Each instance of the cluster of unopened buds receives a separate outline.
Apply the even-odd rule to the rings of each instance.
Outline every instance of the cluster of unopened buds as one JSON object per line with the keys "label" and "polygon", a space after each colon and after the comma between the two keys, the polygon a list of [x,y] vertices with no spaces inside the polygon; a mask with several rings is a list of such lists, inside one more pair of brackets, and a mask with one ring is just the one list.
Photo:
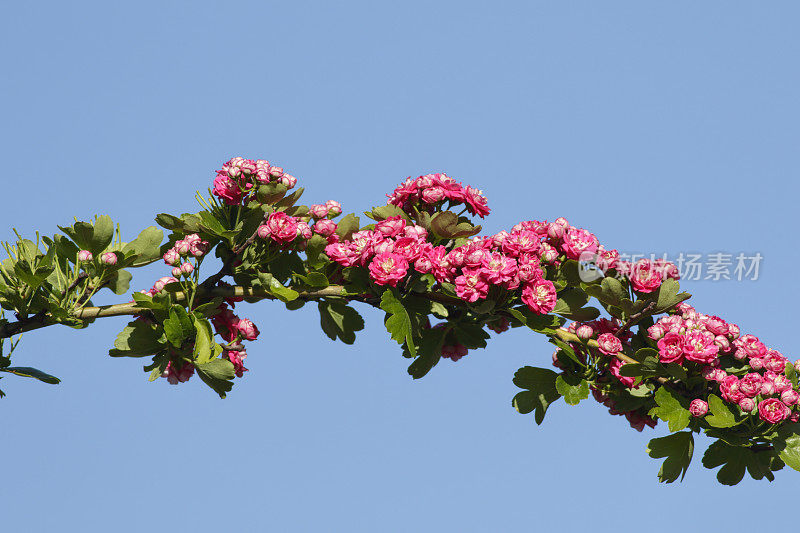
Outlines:
{"label": "cluster of unopened buds", "polygon": [[271,165],[268,161],[247,159],[240,157],[234,157],[223,165],[217,172],[214,182],[213,193],[224,201],[228,205],[239,205],[258,184],[267,184],[273,182],[279,182],[289,189],[296,185],[297,179],[284,171],[282,167]]}
{"label": "cluster of unopened buds", "polygon": [[164,263],[173,267],[172,274],[173,278],[187,277],[193,273],[195,268],[193,264],[187,261],[183,262],[185,258],[193,257],[200,258],[208,252],[209,241],[203,241],[201,237],[197,234],[190,234],[180,240],[176,241],[172,248],[167,251],[163,256]]}

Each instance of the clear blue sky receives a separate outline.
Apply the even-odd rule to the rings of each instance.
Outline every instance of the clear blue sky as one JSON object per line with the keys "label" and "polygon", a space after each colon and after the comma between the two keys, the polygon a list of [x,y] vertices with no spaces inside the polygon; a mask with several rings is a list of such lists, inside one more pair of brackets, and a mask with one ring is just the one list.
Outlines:
{"label": "clear blue sky", "polygon": [[[195,211],[194,190],[207,188],[220,164],[236,154],[280,163],[307,187],[309,202],[339,199],[349,212],[385,203],[385,194],[407,177],[440,170],[484,190],[493,210],[484,227],[494,233],[524,219],[566,217],[613,247],[636,252],[759,253],[765,256],[759,281],[687,282],[698,310],[721,315],[797,359],[796,299],[798,163],[800,8],[796,2],[435,2],[139,2],[7,2],[0,8],[2,209],[0,239],[13,239],[12,224],[28,235],[101,212],[112,215],[130,239],[159,212]],[[397,345],[388,339],[379,314],[363,308],[368,326],[354,346],[333,343],[320,331],[314,306],[292,313],[265,302],[246,309],[263,333],[249,351],[249,372],[224,402],[196,380],[180,387],[147,382],[140,360],[113,360],[105,354],[125,320],[102,320],[85,332],[52,328],[24,337],[17,361],[38,366],[64,379],[58,387],[11,377],[0,382],[8,397],[2,400],[0,520],[3,531],[396,531],[624,530],[673,531],[672,516],[687,530],[730,531],[789,524],[788,510],[796,507],[800,473],[786,469],[773,484],[746,480],[736,488],[721,487],[700,464],[701,442],[684,484],[658,485],[658,463],[644,455],[645,443],[665,429],[640,434],[590,400],[578,407],[555,404],[542,427],[511,409],[513,372],[526,364],[549,366],[551,345],[520,330],[505,334],[455,364],[445,361],[421,381],[411,381]],[[135,275],[134,288],[147,288],[164,270],[159,267]]]}

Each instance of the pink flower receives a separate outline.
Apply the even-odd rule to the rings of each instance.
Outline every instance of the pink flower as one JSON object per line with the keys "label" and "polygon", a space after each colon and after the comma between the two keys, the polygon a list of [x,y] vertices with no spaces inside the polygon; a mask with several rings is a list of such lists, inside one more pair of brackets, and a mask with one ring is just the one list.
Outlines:
{"label": "pink flower", "polygon": [[285,244],[294,240],[297,236],[297,220],[283,212],[274,212],[269,217],[266,224],[272,239],[280,243]]}
{"label": "pink flower", "polygon": [[239,205],[245,193],[240,188],[238,182],[230,178],[227,172],[219,171],[214,181],[213,194],[223,199],[224,203],[228,205]]}
{"label": "pink flower", "polygon": [[746,396],[750,398],[757,396],[760,392],[764,381],[760,373],[748,373],[740,380],[739,390]]}
{"label": "pink flower", "polygon": [[371,279],[377,284],[395,286],[406,276],[409,264],[406,258],[399,254],[389,252],[376,255],[369,265],[369,271]]}
{"label": "pink flower", "polygon": [[100,262],[106,265],[112,266],[117,264],[117,255],[112,252],[106,252],[101,255]]}
{"label": "pink flower", "polygon": [[622,350],[622,343],[620,339],[611,333],[604,333],[597,338],[598,348],[603,354],[610,355],[614,355],[620,353]]}
{"label": "pink flower", "polygon": [[194,373],[194,366],[190,363],[185,363],[180,367],[176,369],[172,361],[169,361],[167,366],[161,376],[167,378],[168,382],[173,385],[177,385],[179,383],[188,381]]}
{"label": "pink flower", "polygon": [[662,338],[665,334],[665,327],[659,322],[648,328],[648,336],[653,340],[657,341]]}
{"label": "pink flower", "polygon": [[758,338],[753,335],[745,335],[734,341],[734,345],[745,350],[749,357],[764,357],[767,353],[767,348]]}
{"label": "pink flower", "polygon": [[453,362],[457,361],[468,353],[468,349],[464,346],[460,344],[453,345],[442,346],[441,351],[441,358],[450,358]]}
{"label": "pink flower", "polygon": [[234,367],[235,375],[240,378],[242,377],[244,372],[249,370],[244,366],[243,361],[247,356],[246,351],[227,351],[226,353],[228,360],[232,363]]}
{"label": "pink flower", "polygon": [[400,216],[393,216],[375,224],[375,230],[380,232],[387,237],[395,237],[402,233],[406,225],[405,219]]}
{"label": "pink flower", "polygon": [[784,373],[786,365],[788,361],[785,357],[778,352],[773,350],[771,350],[762,358],[764,369],[778,373]]}
{"label": "pink flower", "polygon": [[432,187],[422,190],[421,194],[421,198],[424,203],[429,204],[436,204],[440,202],[445,199],[445,192],[443,188],[439,187]]}
{"label": "pink flower", "polygon": [[740,382],[739,378],[733,375],[728,375],[720,384],[720,391],[723,399],[732,403],[736,403],[746,396],[740,391]]}
{"label": "pink flower", "polygon": [[790,409],[781,401],[775,398],[771,398],[761,401],[758,405],[759,417],[765,421],[772,424],[776,424],[788,418],[790,414]]}
{"label": "pink flower", "polygon": [[621,360],[615,357],[609,358],[609,371],[625,386],[629,388],[633,387],[636,381],[636,377],[624,376],[620,375],[620,369],[624,364]]}
{"label": "pink flower", "polygon": [[701,399],[693,399],[689,407],[690,414],[694,417],[701,417],[708,413],[709,407],[707,402]]}
{"label": "pink flower", "polygon": [[641,293],[650,293],[657,289],[662,283],[661,273],[657,270],[652,262],[646,259],[642,259],[633,265],[632,270],[628,275],[634,290]]}
{"label": "pink flower", "polygon": [[469,302],[474,302],[480,299],[485,299],[488,293],[489,285],[481,270],[470,268],[468,267],[463,269],[463,274],[455,278],[455,284],[456,294],[462,299]]}
{"label": "pink flower", "polygon": [[93,256],[91,252],[87,250],[80,250],[77,255],[78,262],[88,262],[93,260]]}
{"label": "pink flower", "polygon": [[692,361],[703,363],[708,363],[716,359],[719,349],[714,343],[715,336],[709,332],[694,330],[685,335],[683,341],[682,349],[686,359]]}
{"label": "pink flower", "polygon": [[716,335],[727,335],[729,330],[728,329],[728,324],[722,319],[716,316],[706,316],[703,323],[707,330]]}
{"label": "pink flower", "polygon": [[256,340],[260,333],[257,327],[251,320],[247,319],[240,319],[237,324],[237,328],[242,337],[248,341],[252,341]]}
{"label": "pink flower", "polygon": [[670,332],[658,341],[659,357],[660,362],[665,363],[671,363],[675,362],[680,364],[683,360],[684,356],[683,347],[684,336],[676,333]]}
{"label": "pink flower", "polygon": [[490,213],[490,208],[488,207],[487,200],[481,190],[475,189],[468,185],[464,191],[463,195],[463,199],[467,206],[468,211],[472,214],[483,218]]}
{"label": "pink flower", "polygon": [[505,256],[497,251],[483,256],[482,262],[483,272],[488,282],[494,284],[499,284],[511,281],[517,273],[517,264],[515,260]]}
{"label": "pink flower", "polygon": [[555,307],[557,299],[557,293],[554,284],[548,280],[540,279],[531,283],[527,283],[523,289],[522,294],[522,300],[532,312],[539,314],[546,314],[551,312]]}
{"label": "pink flower", "polygon": [[586,230],[570,227],[564,235],[561,245],[563,251],[568,259],[578,260],[583,252],[594,253],[597,249],[599,243],[596,237],[591,233]]}

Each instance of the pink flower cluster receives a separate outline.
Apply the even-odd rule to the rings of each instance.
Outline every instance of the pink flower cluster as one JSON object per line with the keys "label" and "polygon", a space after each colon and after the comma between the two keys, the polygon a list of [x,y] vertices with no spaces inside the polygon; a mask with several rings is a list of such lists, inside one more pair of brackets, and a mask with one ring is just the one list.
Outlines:
{"label": "pink flower cluster", "polygon": [[[211,317],[211,321],[214,326],[217,333],[227,342],[229,346],[236,346],[240,345],[241,341],[253,341],[257,339],[260,333],[257,327],[251,320],[239,318],[228,305],[234,306],[234,302],[224,302],[220,305],[218,313]],[[230,349],[225,346],[224,355],[232,362],[237,377],[241,377],[248,369],[244,367],[244,361],[247,357],[247,353],[244,348],[238,349]]]}
{"label": "pink flower cluster", "polygon": [[221,169],[217,171],[214,181],[213,194],[219,197],[228,205],[238,205],[255,189],[258,184],[265,184],[276,181],[291,189],[296,185],[297,179],[287,173],[280,166],[273,166],[267,161],[246,159],[239,157],[234,157],[223,165]]}
{"label": "pink flower cluster", "polygon": [[[738,405],[743,411],[751,413],[758,407],[759,418],[769,423],[777,423],[787,419],[797,421],[800,417],[797,406],[800,395],[784,372],[790,361],[778,351],[770,349],[754,335],[740,335],[739,327],[716,316],[702,314],[683,302],[677,308],[677,313],[661,319],[648,329],[648,336],[657,343],[660,361],[664,363],[682,363],[689,361],[702,365],[700,371],[707,381],[718,385],[721,397],[727,402]],[[720,356],[730,356],[744,365],[744,369],[735,374],[727,372],[721,368]],[[703,416],[708,409],[704,399],[694,399],[692,415]]]}
{"label": "pink flower cluster", "polygon": [[483,218],[491,211],[482,192],[467,185],[466,187],[443,173],[422,175],[414,179],[408,178],[405,182],[396,188],[391,195],[387,195],[389,199],[387,204],[397,206],[409,213],[413,212],[413,206],[421,207],[425,210],[431,212],[442,206],[447,201],[450,207],[464,204],[469,213]]}

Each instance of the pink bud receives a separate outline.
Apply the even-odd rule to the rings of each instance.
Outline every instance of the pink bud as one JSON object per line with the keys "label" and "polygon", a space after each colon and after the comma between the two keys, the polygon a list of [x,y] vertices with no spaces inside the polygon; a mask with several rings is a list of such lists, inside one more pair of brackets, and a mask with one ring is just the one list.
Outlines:
{"label": "pink bud", "polygon": [[173,249],[177,252],[182,256],[184,256],[188,254],[190,250],[191,246],[191,242],[187,240],[178,240],[175,244]]}
{"label": "pink bud", "polygon": [[577,337],[583,340],[590,339],[594,335],[594,331],[592,327],[588,325],[584,324],[578,327],[575,332]]}
{"label": "pink bud", "polygon": [[171,283],[178,282],[177,276],[175,277],[163,277],[156,281],[153,287],[153,289],[156,293],[161,291],[167,284]]}
{"label": "pink bud", "polygon": [[703,416],[707,413],[709,408],[707,402],[701,399],[695,399],[690,403],[689,410],[693,417],[699,417]]}
{"label": "pink bud", "polygon": [[260,333],[258,329],[252,321],[248,319],[240,319],[237,325],[238,330],[244,339],[251,341],[256,340],[256,339]]}
{"label": "pink bud", "polygon": [[79,262],[91,261],[93,260],[93,256],[91,252],[87,250],[80,250],[78,253],[77,257]]}
{"label": "pink bud", "polygon": [[752,369],[756,370],[760,370],[764,368],[763,360],[762,358],[754,357],[749,359],[749,365]]}
{"label": "pink bud", "polygon": [[314,224],[313,231],[323,236],[327,237],[334,233],[337,228],[337,224],[331,220],[323,219],[318,221]]}
{"label": "pink bud", "polygon": [[565,227],[559,224],[551,223],[548,228],[548,236],[553,239],[561,239],[563,236],[565,231]]}
{"label": "pink bud", "polygon": [[744,411],[749,412],[753,411],[756,405],[754,399],[747,397],[742,397],[738,402],[739,407]]}
{"label": "pink bud", "polygon": [[284,174],[280,179],[280,182],[288,188],[290,189],[294,187],[295,186],[297,182],[297,178],[288,174]]}
{"label": "pink bud", "polygon": [[282,177],[284,173],[284,169],[281,167],[273,166],[270,168],[269,175],[272,177],[278,179]]}
{"label": "pink bud", "polygon": [[740,332],[740,328],[735,324],[730,324],[729,322],[728,327],[728,335],[731,340],[735,340],[739,338]]}
{"label": "pink bud", "polygon": [[311,216],[315,219],[323,219],[327,217],[329,211],[327,206],[323,204],[314,204],[309,207],[309,212]]}
{"label": "pink bud", "polygon": [[342,213],[341,204],[337,201],[333,200],[329,200],[325,203],[329,210],[328,215],[331,216],[337,216]]}
{"label": "pink bud", "polygon": [[115,265],[117,262],[117,257],[115,253],[111,252],[107,252],[102,254],[100,259],[102,264],[111,265]]}
{"label": "pink bud", "polygon": [[180,265],[180,269],[181,273],[187,276],[191,274],[194,270],[194,266],[190,263],[187,262]]}
{"label": "pink bud", "polygon": [[177,266],[172,269],[172,273],[173,277],[181,277],[182,273],[181,268]]}
{"label": "pink bud", "polygon": [[445,191],[440,187],[430,187],[432,188],[427,188],[422,191],[421,197],[423,201],[428,204],[435,204],[445,199]]}
{"label": "pink bud", "polygon": [[166,252],[163,257],[165,264],[172,266],[177,265],[180,261],[180,255],[174,248]]}
{"label": "pink bud", "polygon": [[800,394],[797,390],[789,389],[782,392],[780,397],[782,402],[788,406],[791,406],[798,403],[798,399],[800,398]]}
{"label": "pink bud", "polygon": [[775,393],[775,386],[773,382],[765,380],[762,384],[761,389],[761,396],[769,396]]}

